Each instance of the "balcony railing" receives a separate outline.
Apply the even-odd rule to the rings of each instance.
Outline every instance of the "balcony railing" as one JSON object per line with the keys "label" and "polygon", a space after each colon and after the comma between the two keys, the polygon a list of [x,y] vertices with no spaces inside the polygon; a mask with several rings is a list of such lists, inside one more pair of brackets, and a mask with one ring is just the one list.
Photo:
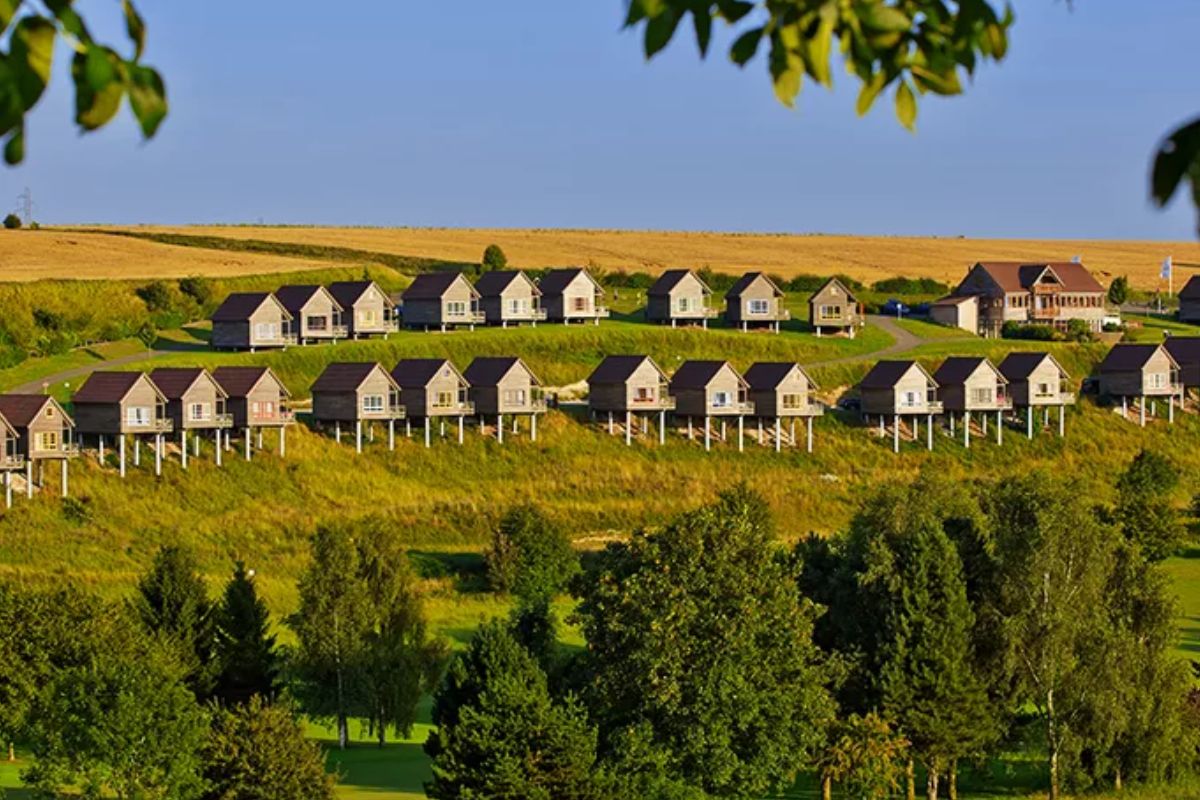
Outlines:
{"label": "balcony railing", "polygon": [[804,417],[811,416],[822,416],[825,408],[823,404],[815,401],[811,401],[795,406],[785,406],[781,408],[781,416],[800,416]]}
{"label": "balcony railing", "polygon": [[1074,392],[1060,392],[1059,397],[1059,402],[1065,405],[1073,405],[1076,403],[1077,397]]}
{"label": "balcony railing", "polygon": [[22,468],[25,464],[25,457],[20,454],[0,454],[0,470],[13,470]]}
{"label": "balcony railing", "polygon": [[225,428],[233,427],[234,418],[232,413],[218,413],[214,415],[213,420],[214,427]]}
{"label": "balcony railing", "polygon": [[755,405],[753,401],[739,401],[726,405],[719,406],[712,404],[709,405],[710,410],[714,412],[725,413],[733,415],[754,415]]}
{"label": "balcony railing", "polygon": [[636,410],[640,409],[653,410],[674,410],[676,407],[676,399],[665,393],[665,392],[655,397],[644,397],[646,398],[633,397],[630,401],[630,408]]}
{"label": "balcony railing", "polygon": [[531,412],[536,413],[546,412],[547,408],[547,404],[545,398],[535,398],[530,401],[529,408]]}
{"label": "balcony railing", "polygon": [[126,421],[125,428],[131,433],[170,433],[174,428],[174,423],[171,418],[162,417],[142,422],[134,422]]}
{"label": "balcony railing", "polygon": [[927,402],[924,406],[912,405],[901,405],[897,407],[896,413],[903,415],[906,414],[941,414],[944,410],[944,403],[941,401],[932,400]]}

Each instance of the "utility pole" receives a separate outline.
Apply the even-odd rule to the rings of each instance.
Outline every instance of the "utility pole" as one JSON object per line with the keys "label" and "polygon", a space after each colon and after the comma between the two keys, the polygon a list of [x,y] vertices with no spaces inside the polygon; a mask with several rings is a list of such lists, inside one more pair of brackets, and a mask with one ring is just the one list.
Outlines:
{"label": "utility pole", "polygon": [[23,223],[27,228],[33,221],[33,197],[30,187],[25,187],[23,192],[17,196],[17,212],[22,218]]}

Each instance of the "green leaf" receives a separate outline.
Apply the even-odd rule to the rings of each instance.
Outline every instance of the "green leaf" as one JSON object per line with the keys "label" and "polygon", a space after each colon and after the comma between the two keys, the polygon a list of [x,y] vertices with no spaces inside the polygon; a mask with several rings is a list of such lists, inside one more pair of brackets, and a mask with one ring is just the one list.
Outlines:
{"label": "green leaf", "polygon": [[128,35],[135,45],[135,53],[133,61],[139,61],[144,51],[146,28],[143,20],[130,0],[123,0],[122,6]]}
{"label": "green leaf", "polygon": [[656,16],[649,18],[645,28],[644,49],[646,58],[650,59],[667,45],[673,36],[679,22],[679,17],[672,9],[666,8]]}
{"label": "green leaf", "polygon": [[918,65],[911,65],[910,71],[919,87],[941,95],[954,95],[961,94],[962,88],[958,75],[957,70],[952,67],[944,73],[940,74]]}
{"label": "green leaf", "polygon": [[166,115],[168,109],[164,84],[158,72],[149,67],[129,63],[129,84],[128,88],[131,107],[140,124],[143,134],[147,138],[153,137]]}
{"label": "green leaf", "polygon": [[832,85],[832,78],[830,62],[835,19],[823,13],[820,22],[814,34],[805,40],[803,49],[810,73],[819,84],[828,87]]}
{"label": "green leaf", "polygon": [[16,11],[20,4],[20,0],[0,0],[0,34],[8,27],[15,15]]}
{"label": "green leaf", "polygon": [[759,27],[747,31],[737,38],[731,47],[730,54],[731,60],[739,66],[744,66],[755,54],[764,33],[764,27]]}
{"label": "green leaf", "polygon": [[717,6],[718,12],[722,19],[731,24],[736,23],[749,13],[754,10],[756,4],[742,0],[717,0]]}
{"label": "green leaf", "polygon": [[899,9],[876,2],[864,7],[861,14],[862,23],[866,27],[877,31],[891,33],[900,33],[909,31],[912,25],[911,19]]}
{"label": "green leaf", "polygon": [[6,163],[10,165],[16,165],[21,163],[24,159],[25,150],[24,145],[24,127],[22,125],[12,134],[6,143],[4,149],[4,158]]}
{"label": "green leaf", "polygon": [[84,52],[75,54],[72,64],[72,75],[76,90],[76,122],[85,130],[95,130],[110,121],[117,112],[124,92],[124,85],[120,60],[110,49],[93,45]]}
{"label": "green leaf", "polygon": [[13,30],[9,60],[23,106],[27,110],[33,107],[41,96],[49,80],[56,30],[54,23],[40,16],[28,16],[21,19]]}
{"label": "green leaf", "polygon": [[802,88],[803,70],[799,58],[789,52],[780,35],[777,31],[772,37],[770,57],[770,69],[776,96],[781,103],[790,108],[794,107],[796,98]]}
{"label": "green leaf", "polygon": [[712,18],[707,9],[693,9],[692,13],[695,32],[700,53],[702,58],[706,57],[711,38],[712,30]]}
{"label": "green leaf", "polygon": [[1176,191],[1184,176],[1200,168],[1200,117],[1172,132],[1159,147],[1153,163],[1151,178],[1151,192],[1154,202],[1161,207],[1167,204]]}
{"label": "green leaf", "polygon": [[917,105],[915,95],[907,82],[900,80],[895,100],[897,116],[902,125],[910,131],[914,129],[917,112]]}
{"label": "green leaf", "polygon": [[72,0],[45,0],[45,4],[58,20],[64,31],[74,37],[83,44],[90,44],[92,40],[90,35],[82,18],[72,7]]}
{"label": "green leaf", "polygon": [[884,73],[880,72],[874,74],[870,80],[864,83],[859,93],[856,105],[856,110],[859,116],[865,115],[870,109],[886,84],[887,79]]}
{"label": "green leaf", "polygon": [[0,135],[4,135],[22,125],[25,110],[18,90],[16,78],[10,66],[9,58],[0,51]]}

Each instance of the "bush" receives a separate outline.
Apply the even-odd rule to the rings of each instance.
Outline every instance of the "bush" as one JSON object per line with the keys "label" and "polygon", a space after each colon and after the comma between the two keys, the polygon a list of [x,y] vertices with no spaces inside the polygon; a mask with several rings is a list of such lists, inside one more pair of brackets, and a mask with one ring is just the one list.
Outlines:
{"label": "bush", "polygon": [[488,245],[483,254],[481,262],[481,272],[501,270],[507,269],[507,257],[503,250],[497,245],[493,243]]}
{"label": "bush", "polygon": [[214,299],[214,290],[212,281],[202,276],[189,276],[179,280],[178,287],[181,293],[189,297],[201,308],[206,308]]}
{"label": "bush", "polygon": [[140,287],[135,290],[135,294],[143,301],[150,312],[171,311],[174,305],[171,289],[164,281],[156,281]]}
{"label": "bush", "polygon": [[22,226],[22,222],[19,216],[14,213],[10,213],[4,217],[3,224],[6,229],[13,230],[20,229]]}
{"label": "bush", "polygon": [[526,601],[536,602],[548,599],[564,589],[570,580],[579,570],[579,562],[565,534],[548,520],[540,510],[532,505],[520,505],[509,510],[501,520],[494,534],[492,546],[486,554],[489,582],[496,592],[509,592]]}
{"label": "bush", "polygon": [[1107,333],[1118,332],[1125,330],[1125,326],[1123,323],[1105,322],[1102,328],[1103,332]]}
{"label": "bush", "polygon": [[872,286],[872,290],[879,293],[908,295],[927,294],[943,295],[949,293],[949,286],[939,281],[929,278],[914,279],[903,277],[896,277],[875,282]]}
{"label": "bush", "polygon": [[1130,292],[1128,278],[1124,276],[1115,277],[1109,287],[1107,295],[1108,302],[1114,305],[1119,306],[1127,302]]}
{"label": "bush", "polygon": [[1075,342],[1090,342],[1095,338],[1087,322],[1080,319],[1072,319],[1068,321],[1066,336],[1068,340]]}
{"label": "bush", "polygon": [[1059,339],[1060,337],[1053,327],[1045,325],[1036,325],[1024,324],[1011,320],[1004,323],[1001,330],[1001,337],[1009,339],[1044,341],[1054,341]]}

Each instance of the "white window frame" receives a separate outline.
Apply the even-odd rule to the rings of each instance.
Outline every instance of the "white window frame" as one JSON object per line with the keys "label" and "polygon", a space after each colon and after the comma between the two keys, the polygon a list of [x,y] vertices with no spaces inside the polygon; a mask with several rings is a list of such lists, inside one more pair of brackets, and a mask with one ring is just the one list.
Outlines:
{"label": "white window frame", "polygon": [[1169,384],[1169,378],[1167,374],[1155,372],[1148,375],[1148,384],[1149,388],[1155,389],[1166,388]]}
{"label": "white window frame", "polygon": [[786,410],[797,410],[802,408],[804,395],[798,392],[789,392],[781,395],[781,407]]}
{"label": "white window frame", "polygon": [[841,305],[823,304],[818,308],[818,318],[821,320],[834,320],[839,319],[843,316]]}
{"label": "white window frame", "polygon": [[1034,396],[1038,398],[1049,398],[1055,396],[1056,392],[1055,384],[1048,382],[1036,382],[1035,387]]}
{"label": "white window frame", "polygon": [[522,315],[528,312],[527,298],[517,298],[509,298],[507,301],[507,312],[511,315]]}
{"label": "white window frame", "polygon": [[198,422],[208,421],[212,418],[211,409],[211,404],[202,402],[197,403],[189,403],[188,407],[189,421]]}
{"label": "white window frame", "polygon": [[900,407],[905,408],[919,408],[921,405],[921,400],[922,393],[917,390],[904,390],[901,395]]}
{"label": "white window frame", "polygon": [[468,302],[460,300],[451,300],[445,302],[445,313],[447,317],[463,317],[467,316]]}
{"label": "white window frame", "polygon": [[35,439],[35,449],[39,451],[56,451],[60,449],[60,433],[57,431],[41,431],[36,434]]}
{"label": "white window frame", "polygon": [[255,340],[274,340],[279,338],[279,327],[276,323],[270,322],[256,322],[254,329]]}
{"label": "white window frame", "polygon": [[377,413],[383,413],[386,407],[386,399],[384,395],[380,394],[367,394],[362,397],[361,405],[362,413],[366,414]]}
{"label": "white window frame", "polygon": [[695,298],[684,296],[678,298],[676,302],[676,310],[681,313],[689,313],[696,310]]}
{"label": "white window frame", "polygon": [[971,390],[971,395],[970,397],[972,404],[990,404],[994,403],[995,397],[995,390],[990,387],[973,387]]}
{"label": "white window frame", "polygon": [[728,408],[732,408],[734,404],[734,393],[724,390],[719,390],[712,393],[710,401],[710,407],[721,409]]}
{"label": "white window frame", "polygon": [[153,419],[153,409],[145,406],[131,406],[126,408],[126,424],[131,427],[149,427]]}
{"label": "white window frame", "polygon": [[747,301],[746,308],[748,315],[766,315],[770,313],[770,301],[765,299],[751,299]]}

